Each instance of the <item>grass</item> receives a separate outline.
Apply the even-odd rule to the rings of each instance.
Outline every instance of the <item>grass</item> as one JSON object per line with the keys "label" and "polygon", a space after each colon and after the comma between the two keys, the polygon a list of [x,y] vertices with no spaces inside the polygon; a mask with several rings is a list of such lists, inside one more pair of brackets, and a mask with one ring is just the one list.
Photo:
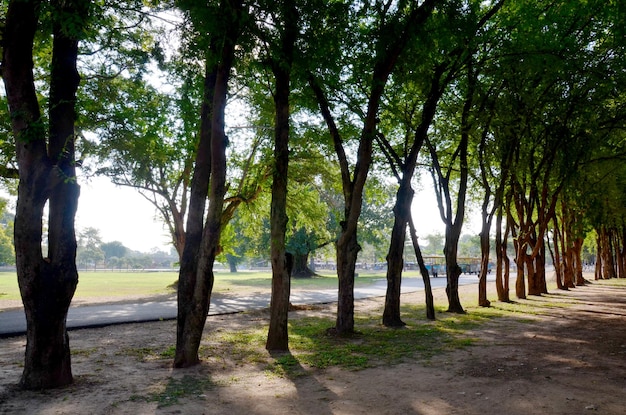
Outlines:
{"label": "grass", "polygon": [[[170,287],[178,278],[178,272],[142,272],[80,271],[79,276],[79,283],[74,298],[80,300],[105,296],[109,297],[148,296],[163,294],[175,293]],[[232,273],[218,270],[215,274],[214,293],[227,293],[248,294],[263,291],[269,291],[271,287],[271,272],[267,271],[259,272],[242,272]],[[337,289],[336,273],[324,273],[317,277],[292,280],[292,289],[314,290],[325,289]],[[21,300],[15,272],[0,272],[0,300]],[[373,283],[377,280],[386,278],[384,273],[360,273],[355,282],[356,286],[366,286]]]}
{"label": "grass", "polygon": [[[117,297],[137,296],[142,295],[149,296],[174,292],[167,286],[177,279],[177,273],[171,272],[80,272],[79,277],[79,283],[74,298],[83,299],[106,296]],[[17,280],[16,272],[1,272],[0,277],[0,299],[15,300],[21,300]]]}
{"label": "grass", "polygon": [[424,320],[424,306],[403,306],[403,319],[408,325],[402,329],[386,328],[380,324],[380,309],[355,318],[356,333],[346,336],[330,335],[329,328],[333,327],[335,322],[332,317],[318,317],[304,316],[289,319],[289,344],[290,352],[276,355],[268,354],[264,347],[268,329],[263,325],[233,331],[224,331],[219,328],[203,341],[201,355],[203,359],[219,362],[228,360],[237,365],[258,365],[263,368],[268,376],[295,377],[306,375],[309,368],[323,369],[331,367],[338,367],[348,370],[358,370],[381,365],[393,365],[412,358],[427,359],[447,351],[472,345],[474,340],[463,335],[467,330],[491,318],[490,316],[470,314],[460,315],[449,315],[439,310],[438,319],[432,322]]}
{"label": "grass", "polygon": [[167,407],[178,403],[180,399],[194,397],[198,399],[203,399],[205,391],[212,389],[215,386],[211,379],[197,376],[184,375],[180,378],[170,377],[165,385],[161,389],[146,396],[134,395],[129,399],[132,401],[137,401],[156,402],[158,408]]}

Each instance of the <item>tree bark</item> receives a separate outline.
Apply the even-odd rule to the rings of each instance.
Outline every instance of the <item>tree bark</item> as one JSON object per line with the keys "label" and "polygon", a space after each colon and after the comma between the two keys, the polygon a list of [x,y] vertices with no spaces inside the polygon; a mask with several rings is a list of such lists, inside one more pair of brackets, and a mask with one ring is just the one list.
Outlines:
{"label": "tree bark", "polygon": [[444,72],[444,66],[435,68],[428,96],[422,108],[422,114],[420,122],[415,131],[413,142],[408,153],[403,162],[399,163],[400,157],[390,144],[383,137],[379,136],[390,164],[394,166],[393,171],[400,170],[402,175],[397,175],[400,184],[396,196],[396,201],[394,207],[394,224],[392,230],[387,258],[387,286],[385,304],[383,315],[383,325],[390,327],[400,327],[405,325],[400,316],[401,277],[403,268],[404,245],[406,240],[406,226],[411,220],[411,209],[414,193],[411,184],[417,162],[417,157],[426,139],[428,130],[433,120],[438,103],[444,89],[441,84],[441,79]]}
{"label": "tree bark", "polygon": [[290,109],[289,104],[291,71],[294,47],[298,32],[298,13],[293,1],[286,1],[281,5],[282,16],[284,21],[279,24],[284,27],[280,39],[279,54],[280,58],[272,62],[272,69],[275,80],[275,88],[274,101],[275,106],[274,163],[270,219],[271,235],[270,249],[272,268],[272,287],[270,309],[270,321],[266,345],[266,349],[270,351],[288,351],[288,319],[290,288],[291,271],[293,267],[293,256],[287,254],[285,240],[288,219],[287,214],[287,207],[290,122]]}
{"label": "tree bark", "polygon": [[[178,368],[191,366],[199,363],[198,351],[208,312],[214,277],[213,272],[213,265],[219,250],[219,240],[221,232],[226,176],[226,158],[225,153],[227,141],[224,131],[224,113],[226,104],[230,72],[233,63],[235,46],[238,37],[243,4],[238,0],[224,0],[220,5],[222,14],[228,21],[225,25],[224,33],[213,39],[211,51],[214,55],[207,57],[207,62],[218,62],[214,64],[208,64],[205,75],[204,98],[202,106],[200,139],[193,176],[187,226],[187,235],[179,275],[177,337],[174,367]],[[203,218],[207,193],[209,197],[209,206],[206,221],[203,226]]]}
{"label": "tree bark", "polygon": [[482,307],[489,307],[491,304],[487,297],[487,275],[489,271],[489,255],[490,247],[489,234],[491,226],[491,219],[487,220],[483,220],[480,236],[481,254],[481,264],[479,272],[479,293],[478,304]]}
{"label": "tree bark", "polygon": [[396,196],[396,202],[394,208],[394,224],[392,230],[389,250],[387,256],[387,286],[384,311],[383,312],[383,325],[390,327],[401,327],[407,324],[401,320],[400,311],[401,279],[403,268],[404,245],[406,240],[406,228],[410,214],[412,200],[414,192],[410,184],[411,173],[407,172],[409,177],[404,174]]}
{"label": "tree bark", "polygon": [[[292,274],[293,278],[310,278],[316,275],[309,265],[309,260],[310,252],[304,253],[297,253],[293,254],[293,262],[294,262]],[[312,261],[311,264],[312,267]]]}
{"label": "tree bark", "polygon": [[[12,1],[7,9],[2,70],[16,143],[16,149],[19,172],[18,198],[15,221],[15,242],[17,274],[27,321],[27,340],[24,368],[20,384],[25,389],[43,389],[64,386],[73,381],[69,343],[66,326],[66,315],[78,281],[78,275],[75,263],[76,243],[74,224],[80,188],[76,182],[74,156],[74,130],[76,94],[80,80],[76,67],[79,38],[89,11],[89,2],[52,2],[53,15],[73,16],[77,23],[73,31],[63,30],[59,21],[52,21],[53,47],[50,77],[48,143],[36,95],[33,74],[33,41],[37,26],[40,2]],[[46,202],[49,201],[48,242],[48,256],[44,259],[41,247],[43,236],[42,219]]]}
{"label": "tree bark", "polygon": [[204,84],[204,95],[201,110],[201,125],[199,140],[190,192],[190,203],[187,219],[185,245],[180,263],[177,298],[178,309],[177,316],[177,337],[174,367],[187,367],[200,363],[197,351],[199,347],[199,340],[191,342],[187,333],[191,330],[188,326],[204,324],[198,321],[198,317],[194,317],[194,305],[191,300],[197,283],[197,275],[199,255],[203,232],[206,201],[208,195],[211,166],[211,125],[215,87],[217,76],[217,66],[211,66],[207,59]]}
{"label": "tree bark", "polygon": [[377,42],[369,94],[366,110],[357,151],[357,160],[352,178],[349,170],[348,163],[342,141],[330,112],[328,103],[321,89],[311,76],[310,83],[316,95],[323,116],[331,132],[340,165],[345,205],[344,210],[344,219],[341,223],[341,232],[336,245],[339,286],[336,325],[335,329],[338,334],[348,334],[354,332],[354,281],[356,261],[360,248],[357,238],[357,226],[361,211],[363,198],[363,191],[372,161],[373,141],[375,137],[378,120],[378,111],[385,87],[399,57],[416,32],[417,28],[429,18],[437,1],[426,0],[418,6],[413,5],[405,20],[390,20],[381,24],[380,35]]}
{"label": "tree bark", "polygon": [[502,232],[502,224],[503,208],[501,207],[497,210],[496,221],[495,249],[496,257],[495,279],[496,289],[499,301],[506,302],[510,301],[508,293],[504,288],[503,271],[504,255]]}
{"label": "tree bark", "polygon": [[434,305],[434,302],[428,269],[427,269],[419,246],[418,239],[412,217],[409,217],[409,226],[412,244],[417,260],[422,278],[424,283],[425,293],[426,310],[427,318],[431,320],[436,320]]}

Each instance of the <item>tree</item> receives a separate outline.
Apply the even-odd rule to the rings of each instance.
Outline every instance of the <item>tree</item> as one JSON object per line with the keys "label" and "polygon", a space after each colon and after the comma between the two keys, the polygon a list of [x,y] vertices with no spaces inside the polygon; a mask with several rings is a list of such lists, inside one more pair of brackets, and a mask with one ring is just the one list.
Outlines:
{"label": "tree", "polygon": [[[368,10],[363,10],[364,20],[356,24],[364,28],[366,33],[360,45],[367,56],[350,56],[357,60],[352,68],[366,71],[353,75],[359,82],[365,72],[367,77],[366,85],[359,85],[356,90],[367,91],[360,102],[352,107],[362,120],[356,152],[356,164],[351,174],[343,139],[332,114],[330,104],[320,80],[322,76],[311,74],[310,83],[317,99],[320,110],[329,130],[336,152],[341,171],[344,205],[344,218],[341,223],[341,232],[336,244],[339,285],[337,314],[335,330],[339,334],[348,334],[354,332],[354,281],[357,258],[360,248],[357,237],[357,229],[362,207],[363,191],[372,161],[373,144],[377,131],[380,104],[388,81],[399,58],[415,35],[417,29],[430,17],[436,2],[427,0],[418,5],[412,4],[406,8],[392,9],[390,2],[386,7],[373,7],[372,14],[368,15]],[[373,55],[368,49],[373,45]],[[359,45],[357,41],[351,48]],[[366,108],[362,113],[360,108]]]}
{"label": "tree", "polygon": [[[17,274],[27,321],[27,342],[23,374],[19,384],[26,389],[43,389],[67,385],[73,381],[69,341],[66,326],[67,312],[78,281],[78,276],[75,263],[76,247],[74,223],[79,193],[75,170],[75,101],[80,79],[77,69],[78,43],[84,35],[88,22],[91,3],[84,1],[51,1],[49,5],[40,1],[9,1],[3,39],[2,74],[9,108],[19,170],[18,198],[15,221],[15,242]],[[50,27],[52,31],[39,36],[52,36],[52,54],[50,58],[49,93],[47,118],[42,116],[33,72],[34,40],[39,30]],[[41,247],[44,236],[42,222],[46,203],[48,207],[48,253],[44,255]],[[49,6],[50,25],[39,25],[44,9]]]}
{"label": "tree", "polygon": [[[557,209],[559,198],[567,191],[578,171],[599,144],[604,141],[606,134],[621,116],[614,117],[616,85],[611,77],[605,76],[607,70],[619,77],[620,71],[613,66],[621,48],[613,44],[611,32],[615,11],[613,5],[604,3],[573,3],[559,2],[546,5],[523,4],[523,13],[517,8],[512,9],[502,29],[515,26],[521,30],[506,33],[500,67],[507,67],[509,71],[497,73],[507,86],[500,91],[497,107],[497,123],[508,127],[502,130],[515,145],[507,198],[511,201],[507,214],[515,245],[517,270],[516,295],[522,299],[527,295],[525,276],[528,284],[528,294],[539,295],[547,292],[545,269],[546,255],[545,239]],[[505,51],[512,51],[523,59],[513,58]]]}
{"label": "tree", "polygon": [[123,245],[120,241],[111,241],[113,242],[108,242],[100,244],[100,248],[103,252],[105,261],[109,261],[112,258],[121,258],[125,257],[128,253],[128,248]]}
{"label": "tree", "polygon": [[[229,79],[235,56],[235,47],[247,12],[240,0],[222,0],[219,5],[199,6],[193,2],[181,2],[187,9],[196,28],[200,33],[209,32],[208,40],[200,38],[206,47],[205,56],[205,80],[201,113],[200,136],[191,185],[190,202],[186,230],[186,239],[179,272],[177,333],[174,366],[178,368],[191,366],[199,363],[198,351],[208,311],[214,277],[212,267],[218,254],[223,212],[226,177],[226,152],[227,138],[224,132],[224,116]],[[205,223],[204,216],[207,195],[210,199]]]}
{"label": "tree", "polygon": [[105,253],[102,247],[102,241],[98,229],[90,227],[82,231],[79,236],[77,251],[77,260],[79,264],[83,266],[97,268],[97,264],[105,260]]}
{"label": "tree", "polygon": [[[401,156],[387,139],[381,133],[377,137],[399,184],[394,209],[394,224],[391,235],[389,250],[387,257],[387,289],[383,319],[383,325],[391,327],[399,327],[405,325],[400,316],[401,273],[404,267],[404,249],[406,238],[406,230],[411,214],[411,208],[414,192],[411,184],[416,167],[419,153],[426,138],[429,127],[434,117],[438,101],[443,91],[441,80],[443,73],[442,68],[436,68],[433,72],[430,88],[427,92],[419,115],[415,114],[407,114],[407,130],[405,136],[406,140],[403,144],[404,154]],[[415,244],[416,255],[420,259],[419,246]],[[417,122],[411,119],[413,115],[419,120]]]}
{"label": "tree", "polygon": [[299,15],[295,1],[284,1],[273,16],[277,35],[277,43],[276,47],[269,46],[270,51],[269,64],[274,77],[274,103],[275,107],[274,140],[274,162],[270,219],[271,235],[272,290],[270,308],[270,323],[265,349],[272,351],[288,351],[288,316],[291,272],[293,267],[293,257],[286,252],[285,239],[287,227],[287,186],[289,155],[290,115],[291,71],[294,58],[294,51],[299,29]]}

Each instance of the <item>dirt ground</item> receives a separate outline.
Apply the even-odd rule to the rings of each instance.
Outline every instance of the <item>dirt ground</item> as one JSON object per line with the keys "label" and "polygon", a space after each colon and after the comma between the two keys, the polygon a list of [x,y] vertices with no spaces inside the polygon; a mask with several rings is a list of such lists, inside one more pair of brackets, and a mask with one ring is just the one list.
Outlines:
{"label": "dirt ground", "polygon": [[[593,285],[525,300],[536,304],[537,313],[492,319],[465,334],[477,340],[470,346],[443,353],[427,360],[417,359],[390,366],[382,366],[356,371],[334,368],[322,370],[304,367],[305,375],[292,378],[269,375],[259,364],[214,360],[189,369],[171,370],[171,358],[138,358],[137,350],[164,350],[174,344],[176,324],[172,321],[121,325],[70,332],[75,383],[68,388],[39,392],[22,391],[17,388],[25,345],[24,337],[0,339],[0,414],[228,414],[423,414],[626,414],[626,288],[600,284]],[[266,313],[243,314],[210,317],[205,330],[207,335],[217,327],[227,330],[267,323]],[[316,309],[291,312],[290,319],[317,313],[334,315],[335,304]],[[356,302],[356,314],[382,307],[383,298]],[[423,304],[423,292],[402,296],[403,303]],[[444,291],[436,290],[436,306],[445,304]],[[168,406],[164,392],[168,390],[176,401]],[[149,400],[145,396],[162,396],[161,401]],[[197,379],[210,379],[210,383],[199,383]],[[460,289],[475,291],[476,285]]]}

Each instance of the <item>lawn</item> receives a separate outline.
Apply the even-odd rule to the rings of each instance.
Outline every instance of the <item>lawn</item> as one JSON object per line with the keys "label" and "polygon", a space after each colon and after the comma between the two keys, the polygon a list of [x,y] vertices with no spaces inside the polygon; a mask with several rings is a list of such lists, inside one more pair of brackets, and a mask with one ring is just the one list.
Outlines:
{"label": "lawn", "polygon": [[[148,296],[175,292],[170,287],[178,278],[178,272],[155,272],[81,271],[79,277],[79,284],[75,295],[75,299],[82,299],[105,296],[116,297],[134,296],[143,295]],[[215,276],[214,293],[234,293],[243,294],[271,290],[271,271],[246,271],[234,273],[223,271],[216,271]],[[318,277],[292,280],[292,289],[316,290],[337,288],[337,278],[335,273],[329,271],[320,274]],[[20,300],[20,297],[15,272],[0,272],[0,299]],[[365,272],[359,271],[359,275],[355,282],[356,286],[366,286],[386,277],[384,272]],[[419,276],[413,271],[403,276]]]}

